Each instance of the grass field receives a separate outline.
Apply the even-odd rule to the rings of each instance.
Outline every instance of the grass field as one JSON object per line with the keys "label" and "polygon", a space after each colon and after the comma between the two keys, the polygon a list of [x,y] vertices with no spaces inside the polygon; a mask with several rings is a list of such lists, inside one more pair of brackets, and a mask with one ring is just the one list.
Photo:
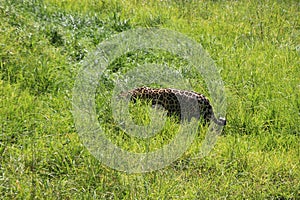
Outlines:
{"label": "grass field", "polygon": [[[0,196],[4,199],[300,199],[300,56],[299,2],[290,0],[282,1],[245,1],[139,0],[110,1],[106,0],[85,0],[81,1],[69,0],[0,0],[0,148]],[[214,60],[224,82],[227,98],[227,124],[213,149],[207,157],[198,160],[193,157],[203,139],[204,129],[198,133],[198,138],[184,155],[164,169],[148,173],[132,174],[116,171],[102,164],[92,156],[82,143],[76,131],[72,114],[72,89],[83,60],[101,42],[120,32],[138,27],[150,27],[165,28],[182,33],[200,43]],[[107,134],[118,144],[131,150],[144,151],[140,146],[144,141],[116,134],[106,98],[110,93],[113,81],[125,66],[129,68],[145,61],[178,66],[184,65],[184,61],[175,58],[163,52],[149,52],[144,54],[123,56],[114,62],[103,81],[107,87],[107,93],[97,96],[98,109],[104,108],[99,114],[108,130]],[[150,148],[155,149],[168,142],[178,125],[170,119],[167,126],[157,138]],[[200,76],[192,75],[188,76],[195,91],[209,95]],[[136,110],[140,123],[147,117]],[[118,73],[113,73],[114,69],[118,69]]]}

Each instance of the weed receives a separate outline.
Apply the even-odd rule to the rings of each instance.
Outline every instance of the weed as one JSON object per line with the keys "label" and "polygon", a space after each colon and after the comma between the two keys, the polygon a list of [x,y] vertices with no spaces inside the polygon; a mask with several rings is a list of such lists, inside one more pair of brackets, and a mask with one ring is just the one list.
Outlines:
{"label": "weed", "polygon": [[[148,1],[127,0],[123,1],[93,0],[76,1],[72,0],[59,1],[55,0],[0,1],[0,142],[0,195],[5,199],[47,198],[52,199],[232,199],[300,199],[300,192],[300,150],[299,146],[300,120],[299,13],[299,3],[295,1],[191,1],[152,0]],[[215,147],[207,157],[200,159],[196,157],[205,136],[205,127],[201,127],[197,138],[187,152],[168,167],[151,173],[130,175],[110,169],[91,156],[76,133],[72,116],[71,91],[82,61],[98,44],[116,33],[139,27],[153,27],[166,28],[180,32],[201,43],[214,60],[225,84],[228,106],[227,124]],[[114,61],[100,79],[96,99],[99,120],[107,130],[106,134],[114,143],[130,151],[143,152],[160,148],[171,140],[180,126],[168,117],[163,130],[148,141],[129,136],[115,124],[111,112],[109,99],[112,94],[115,79],[136,66],[148,62],[166,65],[180,71],[190,82],[195,91],[203,93],[209,97],[201,75],[186,67],[186,61],[164,52],[150,50],[146,52],[131,52]],[[133,105],[132,116],[139,124],[148,124],[151,114],[151,108],[146,106],[137,107]]]}

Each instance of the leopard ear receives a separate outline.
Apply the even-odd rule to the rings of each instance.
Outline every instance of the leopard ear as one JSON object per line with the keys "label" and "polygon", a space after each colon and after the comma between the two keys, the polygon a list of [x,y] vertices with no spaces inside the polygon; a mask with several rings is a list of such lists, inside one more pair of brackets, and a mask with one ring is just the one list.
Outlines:
{"label": "leopard ear", "polygon": [[226,124],[226,119],[222,117],[221,117],[218,119],[217,120],[214,116],[213,118],[213,121],[217,124],[221,126],[225,126]]}
{"label": "leopard ear", "polygon": [[220,117],[218,121],[222,123],[220,124],[224,126],[226,125],[226,119],[222,117]]}

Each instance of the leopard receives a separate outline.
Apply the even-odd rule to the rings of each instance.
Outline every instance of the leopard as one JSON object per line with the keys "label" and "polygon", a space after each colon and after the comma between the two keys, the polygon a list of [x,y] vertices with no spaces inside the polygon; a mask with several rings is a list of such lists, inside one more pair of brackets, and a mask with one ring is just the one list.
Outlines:
{"label": "leopard", "polygon": [[170,88],[154,88],[142,86],[131,90],[122,94],[124,96],[129,97],[131,102],[136,103],[137,99],[151,101],[153,107],[158,105],[167,111],[167,116],[175,116],[183,121],[183,120],[187,119],[189,121],[194,117],[197,119],[203,118],[205,124],[209,123],[212,121],[218,125],[222,126],[226,126],[226,119],[222,117],[216,118],[211,104],[207,97],[202,94],[196,92],[185,90],[176,89]]}

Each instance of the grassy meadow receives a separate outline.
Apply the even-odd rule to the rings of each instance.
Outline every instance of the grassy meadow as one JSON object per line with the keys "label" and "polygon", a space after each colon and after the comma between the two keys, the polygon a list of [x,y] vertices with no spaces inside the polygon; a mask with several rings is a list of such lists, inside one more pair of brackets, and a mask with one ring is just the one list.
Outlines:
{"label": "grassy meadow", "polygon": [[[0,0],[0,178],[0,196],[4,199],[300,199],[300,33],[300,3],[295,0],[271,1],[245,1],[139,0],[81,0]],[[185,154],[167,167],[153,172],[137,174],[129,174],[114,170],[104,165],[91,155],[82,143],[77,133],[72,114],[72,91],[76,77],[88,53],[93,51],[99,43],[123,31],[134,29],[139,27],[153,27],[170,29],[186,35],[201,44],[214,60],[224,82],[227,100],[227,124],[209,155],[201,159],[194,157],[205,134],[205,126],[199,132],[197,138]],[[183,66],[186,62],[164,52],[134,52],[130,55],[125,55],[113,62],[105,75],[99,82],[100,93],[96,96],[98,115],[107,130],[107,135],[112,141],[126,149],[139,152],[144,151],[145,141],[130,137],[116,128],[109,107],[109,99],[114,80],[127,69],[131,69],[139,63],[151,62],[178,67]],[[150,148],[157,149],[171,140],[178,126],[171,118],[160,134],[155,136],[155,142],[151,143]],[[201,77],[196,74],[186,75],[195,91],[209,95]],[[143,124],[149,111],[135,109],[136,123]]]}

